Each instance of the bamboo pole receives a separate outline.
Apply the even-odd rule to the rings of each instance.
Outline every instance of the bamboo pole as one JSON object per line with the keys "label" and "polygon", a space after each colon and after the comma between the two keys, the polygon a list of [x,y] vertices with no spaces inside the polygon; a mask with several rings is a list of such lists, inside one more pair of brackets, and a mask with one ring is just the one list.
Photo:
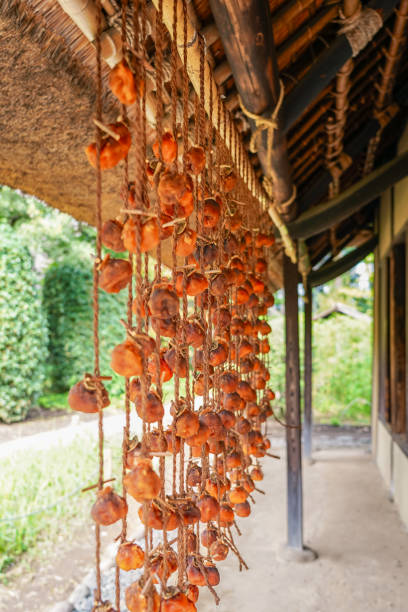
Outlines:
{"label": "bamboo pole", "polygon": [[[187,18],[187,72],[192,85],[197,94],[200,95],[200,62],[199,41],[197,33],[190,20]],[[223,102],[221,105],[222,109],[220,121],[220,134],[227,147],[229,148],[229,136],[231,132],[231,145],[230,154],[233,162],[238,166],[238,160],[235,152],[238,148],[234,145],[239,142],[239,133],[227,112],[225,123],[222,116],[226,113]],[[206,112],[210,117],[210,97],[209,92],[212,92],[213,99],[219,99],[218,89],[208,62],[204,61],[204,88],[207,93],[204,103]],[[166,0],[163,4],[163,21],[171,36],[173,33],[173,3]],[[245,181],[248,189],[254,197],[258,197],[256,185],[259,184],[251,164],[246,155],[249,167],[249,171]],[[259,200],[265,210],[268,209],[270,203],[266,193],[260,190]],[[184,44],[182,27],[177,29],[177,47],[182,50]],[[182,2],[177,0],[177,17],[178,23],[183,23],[183,11]],[[216,129],[218,126],[218,106],[216,103],[212,111],[212,123]],[[159,5],[159,0],[152,0],[152,1],[157,10]]]}

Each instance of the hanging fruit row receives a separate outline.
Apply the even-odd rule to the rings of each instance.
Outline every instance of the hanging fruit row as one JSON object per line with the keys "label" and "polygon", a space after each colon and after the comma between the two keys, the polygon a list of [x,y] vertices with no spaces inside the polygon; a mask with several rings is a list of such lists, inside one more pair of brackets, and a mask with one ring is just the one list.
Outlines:
{"label": "hanging fruit row", "polygon": [[[275,301],[267,286],[267,250],[275,241],[270,231],[262,231],[259,205],[244,186],[242,174],[248,176],[241,143],[236,151],[237,171],[220,136],[220,123],[214,131],[211,116],[205,118],[203,97],[198,101],[199,117],[195,117],[195,143],[190,145],[187,112],[187,76],[184,71],[183,105],[184,121],[181,147],[178,127],[162,129],[162,116],[158,116],[157,137],[143,170],[135,177],[140,184],[126,182],[125,213],[105,222],[100,229],[101,244],[122,256],[107,256],[96,264],[100,290],[115,294],[128,287],[132,301],[123,341],[111,350],[111,369],[125,379],[126,396],[143,424],[141,440],[130,436],[128,414],[125,434],[123,492],[122,496],[110,486],[100,486],[91,513],[96,525],[110,525],[122,519],[121,543],[115,560],[122,571],[144,568],[142,577],[125,590],[126,605],[129,612],[174,612],[195,611],[200,587],[208,587],[218,602],[214,587],[221,581],[217,564],[233,553],[237,556],[240,569],[246,566],[234,541],[233,528],[240,534],[235,518],[249,517],[257,482],[264,478],[259,461],[270,449],[265,422],[273,413],[274,392],[269,388],[268,356],[270,327],[265,317]],[[102,141],[90,144],[85,150],[90,164],[101,171],[109,170],[124,160],[127,167],[133,151],[143,146],[143,140],[125,120],[103,126]],[[128,108],[137,107],[138,126],[147,129],[140,111],[145,93],[144,80],[125,58],[111,72],[109,85],[116,98]],[[102,377],[88,374],[70,390],[69,402],[72,409],[92,413],[101,412],[110,402]],[[140,504],[138,514],[146,529],[145,546],[127,540],[128,495]],[[161,247],[164,240],[172,241],[173,267],[165,276],[161,266]],[[115,606],[101,600],[98,590],[94,610],[119,611],[120,600],[118,592]],[[174,387],[174,398],[167,406],[163,399],[163,386]],[[154,278],[149,277],[149,255],[154,254],[157,262]],[[162,543],[153,549],[152,530],[162,532]],[[156,52],[158,93],[161,89],[160,53]],[[223,108],[217,99],[219,118]],[[145,265],[142,273],[142,253]]]}

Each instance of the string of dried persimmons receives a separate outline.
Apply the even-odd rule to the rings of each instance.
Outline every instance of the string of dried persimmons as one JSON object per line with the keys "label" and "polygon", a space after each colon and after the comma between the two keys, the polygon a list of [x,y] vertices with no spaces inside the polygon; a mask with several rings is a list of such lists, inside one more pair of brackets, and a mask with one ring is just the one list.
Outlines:
{"label": "string of dried persimmons", "polygon": [[[199,597],[199,587],[208,587],[218,604],[219,599],[215,589],[221,579],[217,565],[231,553],[238,557],[239,568],[247,567],[234,540],[233,529],[241,535],[235,519],[249,516],[257,481],[264,477],[258,460],[270,453],[265,422],[273,413],[267,358],[271,328],[264,317],[275,301],[267,286],[266,249],[274,243],[269,224],[251,191],[249,167],[241,141],[232,138],[232,120],[219,97],[205,87],[205,43],[198,33],[200,56],[200,90],[192,92],[187,71],[187,0],[173,0],[173,32],[166,32],[163,23],[163,0],[159,0],[153,30],[147,27],[146,0],[122,0],[122,60],[110,71],[109,87],[120,103],[120,117],[113,123],[104,123],[102,113],[103,90],[100,39],[103,8],[98,0],[99,34],[96,43],[97,64],[96,141],[85,148],[88,160],[96,170],[97,195],[96,208],[97,239],[94,272],[94,320],[95,368],[71,389],[68,402],[74,410],[99,414],[99,474],[96,499],[91,512],[96,525],[96,587],[93,612],[121,612],[120,571],[140,570],[138,577],[125,591],[126,608],[131,612],[193,612]],[[125,410],[123,442],[122,492],[115,491],[103,476],[103,410],[110,402],[99,367],[98,290],[114,293],[128,289],[127,311],[122,320],[126,336],[111,352],[111,369],[124,378]],[[102,600],[100,561],[100,527],[122,521],[118,539],[115,602]],[[116,218],[102,222],[102,173],[123,164],[123,207]],[[137,501],[139,517],[145,528],[144,545],[128,539],[128,506]],[[148,79],[154,81],[156,108],[155,138],[146,119]],[[131,434],[132,403],[141,422],[139,439]],[[172,267],[164,269],[162,246],[167,242],[171,256],[165,260]],[[172,402],[164,403],[164,390],[172,390]],[[162,536],[156,546],[153,532]],[[102,246],[110,251],[103,259]]]}

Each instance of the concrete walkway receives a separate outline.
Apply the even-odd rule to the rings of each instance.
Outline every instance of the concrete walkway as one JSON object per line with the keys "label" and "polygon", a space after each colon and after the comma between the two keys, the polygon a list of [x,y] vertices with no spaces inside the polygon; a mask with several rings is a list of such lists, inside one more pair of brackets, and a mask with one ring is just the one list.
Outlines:
{"label": "concrete walkway", "polygon": [[269,493],[265,496],[257,494],[252,516],[239,522],[244,535],[236,541],[250,568],[249,572],[239,573],[235,557],[230,557],[219,566],[221,570],[221,582],[217,590],[222,599],[218,609],[208,591],[201,589],[199,612],[283,612],[365,612],[408,612],[408,535],[392,503],[388,501],[386,491],[376,467],[368,453],[360,450],[327,450],[315,453],[316,464],[304,467],[305,516],[305,542],[319,553],[319,559],[309,564],[296,564],[278,560],[277,551],[286,538],[285,507],[285,463],[270,460],[265,471],[266,475],[261,487]]}

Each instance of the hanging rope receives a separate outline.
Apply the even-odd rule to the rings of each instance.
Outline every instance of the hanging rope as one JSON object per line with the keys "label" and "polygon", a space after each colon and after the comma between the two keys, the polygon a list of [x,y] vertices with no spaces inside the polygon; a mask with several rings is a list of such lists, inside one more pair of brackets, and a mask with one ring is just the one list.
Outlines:
{"label": "hanging rope", "polygon": [[239,97],[239,101],[242,112],[250,119],[252,119],[255,123],[255,129],[251,135],[250,144],[250,151],[253,153],[258,153],[262,145],[262,140],[263,132],[266,131],[267,135],[267,149],[266,153],[267,159],[267,165],[266,172],[267,176],[272,176],[272,167],[271,163],[273,152],[274,135],[275,131],[278,127],[278,118],[284,97],[284,89],[283,82],[279,80],[280,85],[278,101],[270,117],[266,117],[253,113],[246,108],[243,103],[241,97]]}
{"label": "hanging rope", "polygon": [[[102,195],[101,157],[102,135],[100,128],[96,126],[96,142],[97,146],[96,167],[96,227],[97,231],[96,240],[96,256],[93,273],[93,331],[94,353],[94,376],[96,380],[100,377],[99,316],[99,267],[101,260]],[[102,123],[102,76],[101,53],[102,14],[101,1],[96,0],[97,16],[96,61],[97,94],[96,99],[96,120]],[[98,441],[99,467],[98,490],[103,488],[104,475],[103,456],[104,445],[102,392],[99,382],[96,387],[98,411]],[[97,523],[95,528],[96,550],[96,589],[95,598],[97,602],[101,602],[101,583],[100,552],[101,548],[100,527]]]}

